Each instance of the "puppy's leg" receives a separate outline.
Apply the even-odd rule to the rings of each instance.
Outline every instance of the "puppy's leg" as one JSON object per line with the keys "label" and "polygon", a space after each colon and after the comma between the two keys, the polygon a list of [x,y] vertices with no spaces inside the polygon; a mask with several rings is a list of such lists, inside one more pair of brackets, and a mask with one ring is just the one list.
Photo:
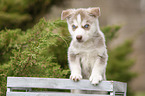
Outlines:
{"label": "puppy's leg", "polygon": [[104,73],[106,69],[105,70],[106,66],[106,58],[102,57],[98,57],[92,69],[92,71],[91,75],[89,79],[90,80],[93,85],[94,83],[94,85],[99,83],[99,81],[101,81],[105,79],[105,76],[102,75],[106,75]]}
{"label": "puppy's leg", "polygon": [[71,72],[70,79],[75,80],[73,81],[78,81],[82,79],[81,70],[80,61],[80,57],[74,54],[68,54],[69,58],[68,57],[69,65]]}

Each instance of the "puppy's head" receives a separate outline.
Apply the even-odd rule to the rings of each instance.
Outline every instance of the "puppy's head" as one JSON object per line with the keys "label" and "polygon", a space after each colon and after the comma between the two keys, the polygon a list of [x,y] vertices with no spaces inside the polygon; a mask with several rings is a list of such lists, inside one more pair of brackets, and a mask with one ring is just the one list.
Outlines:
{"label": "puppy's head", "polygon": [[86,9],[82,8],[78,9],[72,9],[64,10],[61,15],[61,18],[62,20],[67,19],[68,27],[69,31],[72,36],[72,39],[77,42],[85,42],[94,36],[96,31],[98,27],[98,18],[100,15],[100,8],[98,7],[94,7],[96,8],[90,8]]}

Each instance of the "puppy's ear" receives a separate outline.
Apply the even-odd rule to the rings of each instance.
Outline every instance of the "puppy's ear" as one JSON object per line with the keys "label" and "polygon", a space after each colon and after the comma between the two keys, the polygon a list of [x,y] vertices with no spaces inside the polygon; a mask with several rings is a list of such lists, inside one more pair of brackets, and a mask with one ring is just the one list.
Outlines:
{"label": "puppy's ear", "polygon": [[68,10],[63,10],[61,16],[61,20],[63,20],[69,18],[71,14],[72,10],[70,9],[66,9]]}
{"label": "puppy's ear", "polygon": [[100,7],[93,7],[95,8],[90,8],[89,11],[89,15],[95,17],[97,17],[101,15],[100,11]]}

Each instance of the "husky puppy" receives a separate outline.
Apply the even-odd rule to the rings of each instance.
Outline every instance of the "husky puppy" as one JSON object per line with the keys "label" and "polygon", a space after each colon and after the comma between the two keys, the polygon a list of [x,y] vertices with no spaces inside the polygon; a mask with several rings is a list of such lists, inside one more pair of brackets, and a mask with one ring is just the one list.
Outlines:
{"label": "husky puppy", "polygon": [[105,73],[106,69],[107,61],[108,58],[104,35],[101,31],[99,25],[98,18],[100,15],[100,9],[99,7],[95,7],[93,8],[89,8],[71,9],[63,10],[61,17],[62,20],[67,19],[68,29],[72,37],[72,42],[71,40],[70,46],[68,50],[68,57],[69,65],[71,72],[70,79],[75,80],[73,81],[78,81],[82,79],[89,79],[92,84],[97,84],[101,81],[106,79]]}

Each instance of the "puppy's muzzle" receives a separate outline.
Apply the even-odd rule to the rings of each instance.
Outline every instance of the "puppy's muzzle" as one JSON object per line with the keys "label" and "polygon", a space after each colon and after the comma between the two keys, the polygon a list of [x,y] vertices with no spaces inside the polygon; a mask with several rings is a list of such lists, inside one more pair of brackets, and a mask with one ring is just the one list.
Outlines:
{"label": "puppy's muzzle", "polygon": [[81,35],[77,35],[76,38],[78,41],[79,42],[83,41],[82,40],[82,36]]}

